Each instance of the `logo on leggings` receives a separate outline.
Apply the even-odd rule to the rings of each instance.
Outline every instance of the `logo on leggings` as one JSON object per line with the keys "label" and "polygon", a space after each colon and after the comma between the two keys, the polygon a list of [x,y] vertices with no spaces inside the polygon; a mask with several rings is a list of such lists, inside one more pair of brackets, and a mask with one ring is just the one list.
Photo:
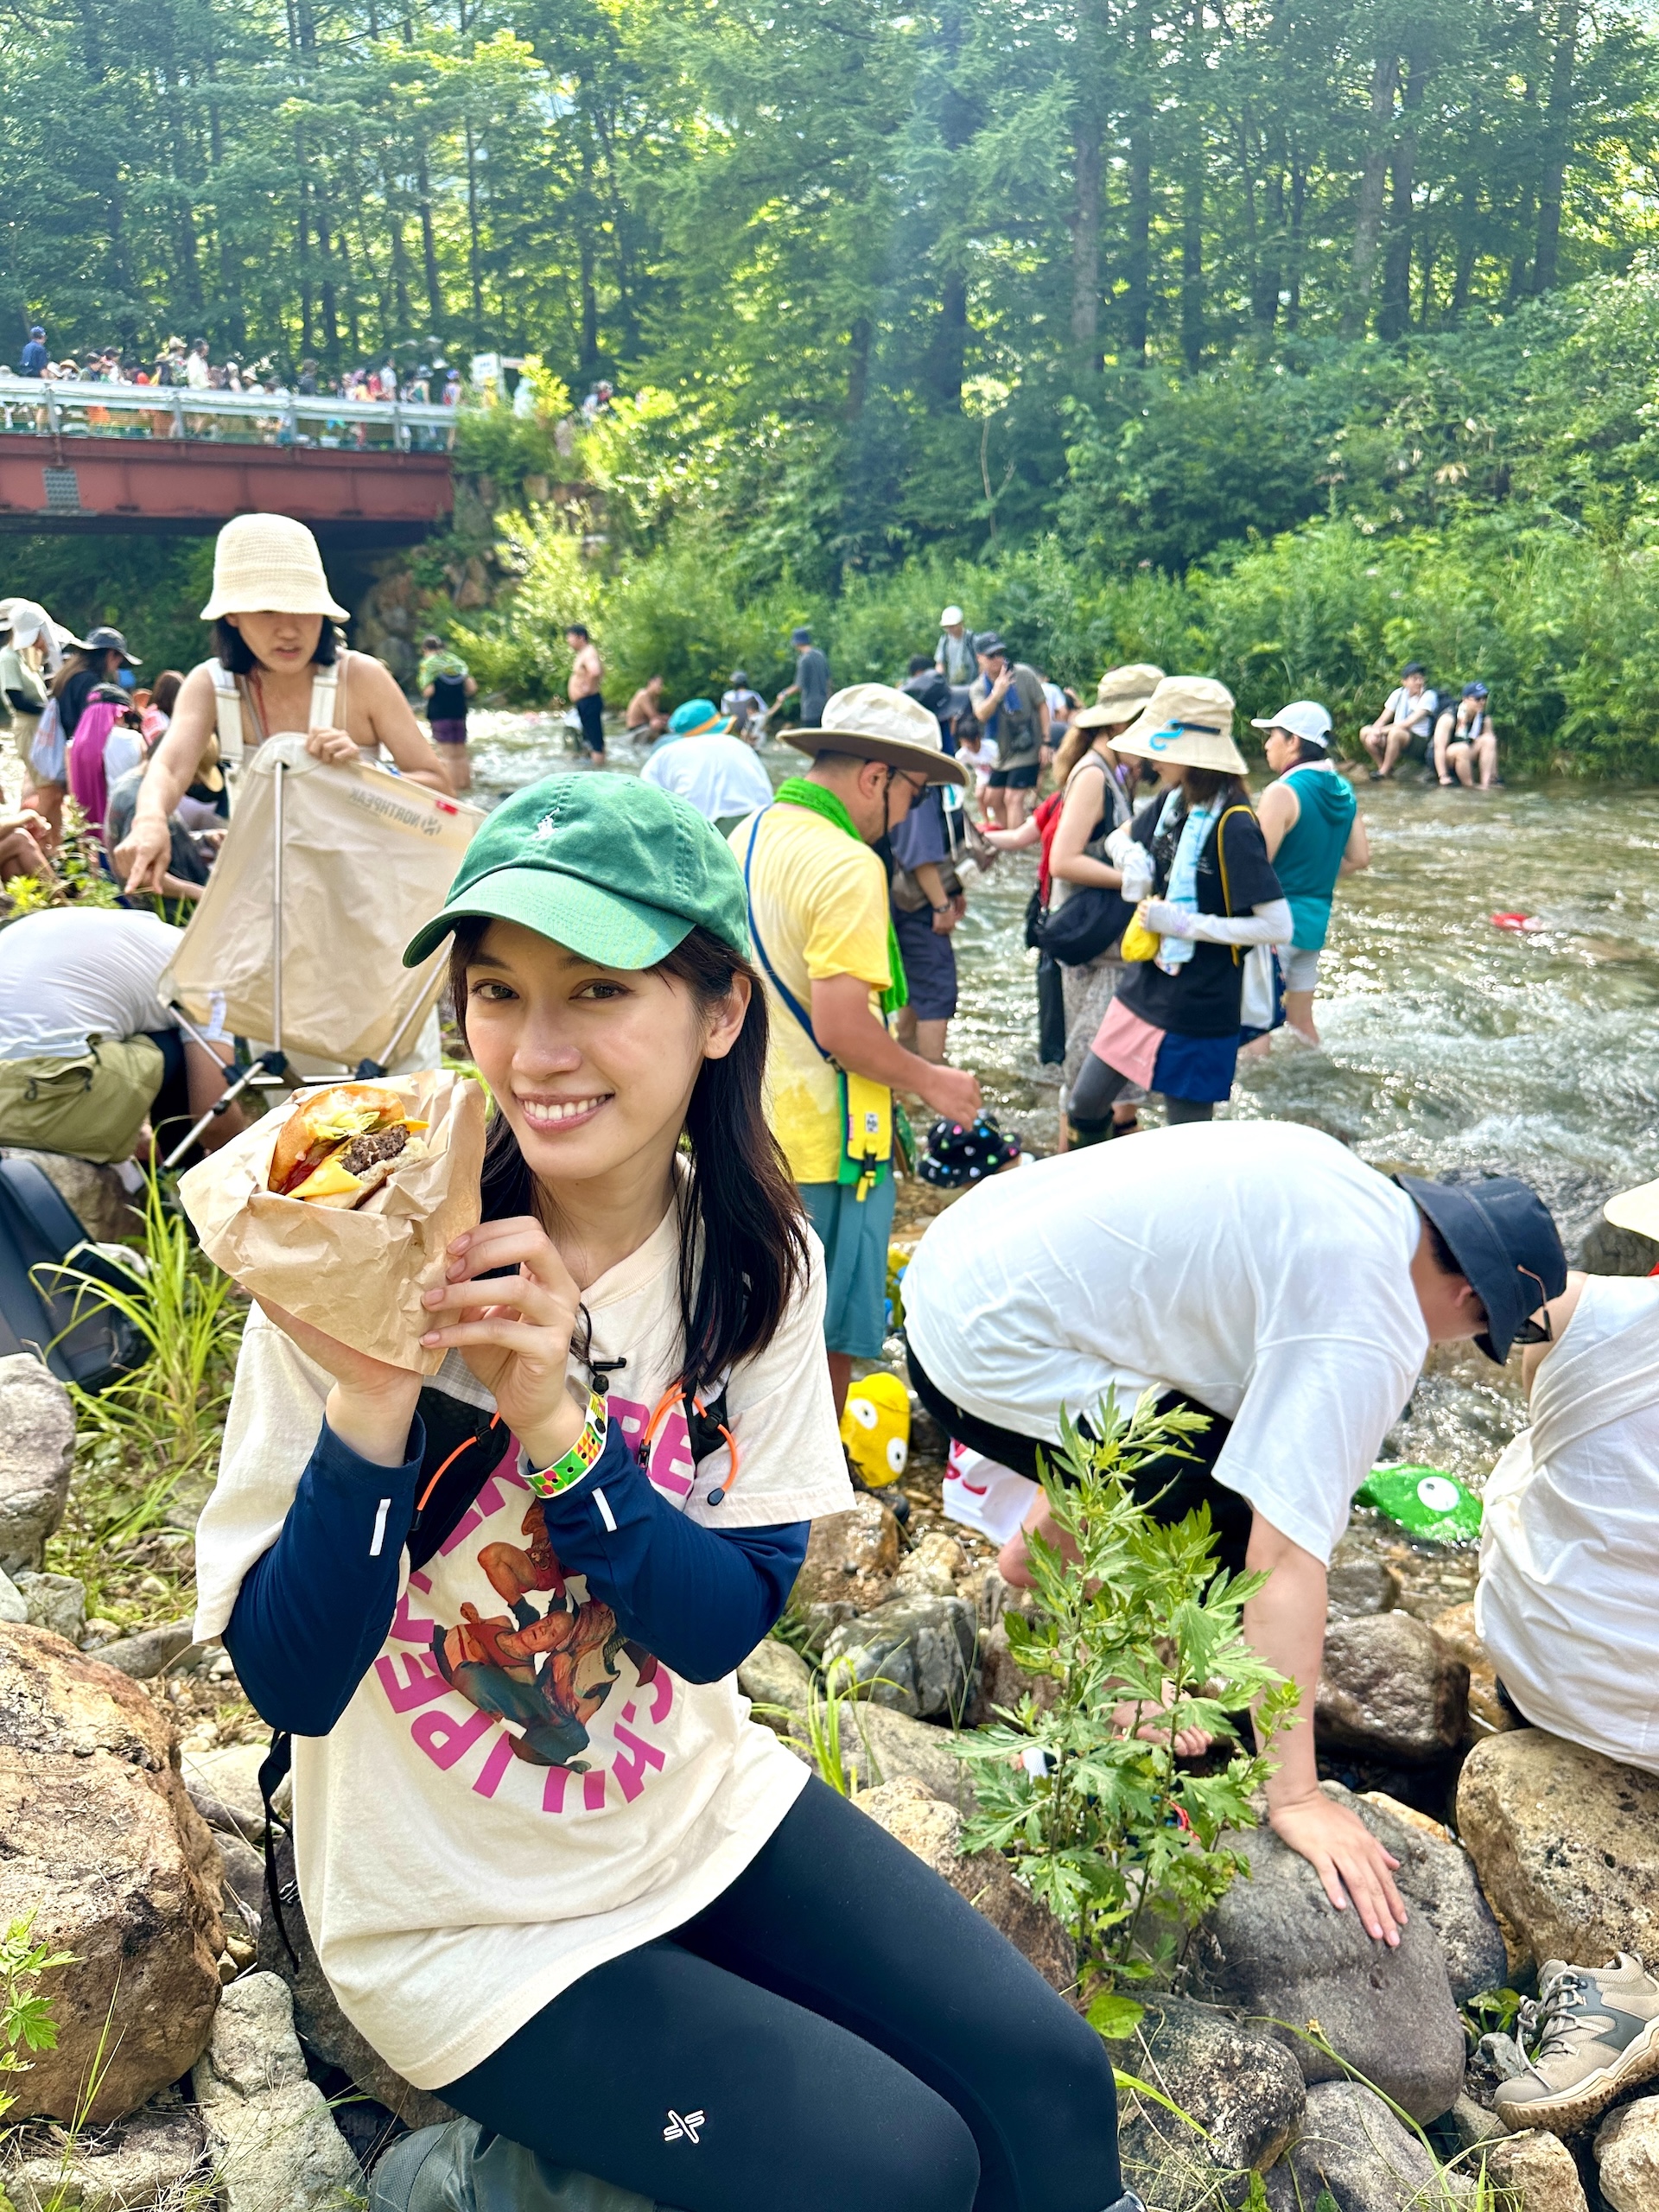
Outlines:
{"label": "logo on leggings", "polygon": [[685,2137],[695,2145],[700,2142],[699,2130],[705,2125],[705,2113],[701,2109],[683,2116],[670,2107],[668,2115],[669,2124],[663,2131],[664,2141],[671,2142]]}

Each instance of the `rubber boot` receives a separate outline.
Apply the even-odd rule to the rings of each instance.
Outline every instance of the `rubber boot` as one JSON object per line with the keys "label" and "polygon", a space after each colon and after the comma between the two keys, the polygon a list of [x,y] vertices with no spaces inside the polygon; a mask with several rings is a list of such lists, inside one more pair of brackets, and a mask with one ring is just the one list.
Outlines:
{"label": "rubber boot", "polygon": [[1085,1119],[1069,1114],[1070,1149],[1076,1150],[1095,1146],[1109,1141],[1113,1132],[1113,1124],[1109,1115],[1101,1119]]}
{"label": "rubber boot", "polygon": [[550,2163],[524,2146],[489,2133],[472,2120],[460,2120],[414,2132],[394,2144],[377,2163],[371,2183],[370,2212],[672,2212],[633,2192]]}

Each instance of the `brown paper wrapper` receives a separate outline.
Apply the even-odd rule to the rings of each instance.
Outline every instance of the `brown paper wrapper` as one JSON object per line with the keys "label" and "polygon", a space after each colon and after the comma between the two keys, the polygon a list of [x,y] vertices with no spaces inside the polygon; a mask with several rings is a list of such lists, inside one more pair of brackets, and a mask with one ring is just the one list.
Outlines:
{"label": "brown paper wrapper", "polygon": [[[276,1138],[296,1100],[291,1100],[187,1173],[179,1184],[180,1198],[207,1255],[245,1290],[275,1303],[359,1351],[407,1370],[435,1374],[446,1354],[419,1344],[431,1320],[420,1302],[451,1239],[479,1224],[485,1125],[484,1096],[478,1084],[446,1070],[378,1082],[399,1097],[410,1118],[427,1120],[426,1156],[398,1170],[355,1211],[324,1207],[270,1192],[265,1186]],[[296,1096],[332,1085],[309,1085]]]}

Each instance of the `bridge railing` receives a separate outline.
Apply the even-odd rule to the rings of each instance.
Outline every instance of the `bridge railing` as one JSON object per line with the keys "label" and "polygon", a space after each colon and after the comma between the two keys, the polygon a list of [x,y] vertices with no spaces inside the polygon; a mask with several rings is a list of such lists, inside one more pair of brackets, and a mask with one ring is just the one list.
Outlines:
{"label": "bridge railing", "polygon": [[441,405],[342,399],[337,397],[120,385],[78,380],[48,381],[0,372],[0,429],[54,438],[94,437],[223,442],[359,451],[442,451],[454,448],[456,410]]}

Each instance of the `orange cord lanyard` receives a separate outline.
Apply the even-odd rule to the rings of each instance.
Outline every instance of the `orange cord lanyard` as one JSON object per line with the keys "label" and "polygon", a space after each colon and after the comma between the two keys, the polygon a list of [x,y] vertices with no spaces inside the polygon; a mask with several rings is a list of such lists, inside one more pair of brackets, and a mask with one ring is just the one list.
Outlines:
{"label": "orange cord lanyard", "polygon": [[[638,1458],[642,1469],[645,1468],[651,1446],[676,1402],[684,1399],[685,1390],[683,1378],[664,1393],[650,1417],[638,1446]],[[717,1505],[729,1491],[737,1478],[739,1469],[739,1450],[731,1431],[724,1423],[716,1424],[730,1455],[730,1468],[723,1482],[709,1492],[708,1503]],[[707,1409],[700,1397],[693,1395],[691,1402],[696,1414],[707,1419]]]}

